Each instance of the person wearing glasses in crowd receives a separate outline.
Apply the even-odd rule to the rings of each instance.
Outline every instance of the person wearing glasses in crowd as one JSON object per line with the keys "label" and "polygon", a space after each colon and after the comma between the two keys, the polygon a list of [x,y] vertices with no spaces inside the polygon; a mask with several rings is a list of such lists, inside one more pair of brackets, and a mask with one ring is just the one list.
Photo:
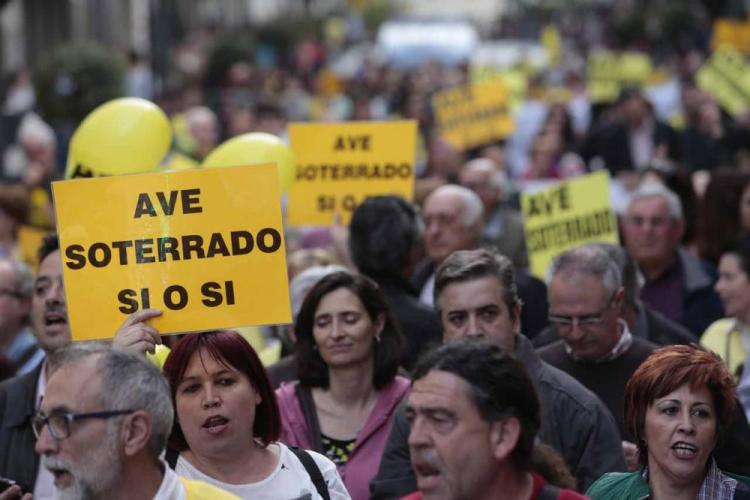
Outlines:
{"label": "person wearing glasses in crowd", "polygon": [[32,427],[37,439],[35,449],[41,458],[42,466],[53,474],[57,499],[104,499],[111,500],[136,498],[166,500],[199,499],[232,499],[236,497],[213,486],[179,477],[160,459],[172,427],[174,414],[167,382],[157,367],[143,357],[100,342],[88,342],[70,345],[55,352],[48,361],[51,373],[42,405],[32,420]]}
{"label": "person wearing glasses in crowd", "polygon": [[[521,304],[515,282],[513,266],[507,257],[483,249],[453,252],[438,268],[435,284],[435,302],[438,314],[443,326],[445,343],[461,340],[485,341],[505,349],[524,364],[538,393],[542,408],[541,425],[538,436],[541,441],[560,453],[576,480],[581,492],[605,471],[626,469],[621,445],[615,421],[606,407],[593,393],[567,374],[541,360],[532,346],[530,340],[521,333]],[[415,473],[409,462],[409,426],[403,408],[396,412],[378,473],[371,483],[372,499],[388,499],[409,494],[418,488]]]}
{"label": "person wearing glasses in crowd", "polygon": [[656,346],[631,334],[627,324],[621,317],[624,295],[619,266],[598,243],[578,247],[559,254],[553,261],[550,271],[551,279],[549,285],[550,321],[556,328],[561,339],[539,350],[540,357],[548,363],[568,373],[601,398],[616,419],[622,438],[628,442],[623,444],[626,457],[631,468],[636,466],[633,438],[625,426],[623,413],[625,384],[637,367],[655,350]]}

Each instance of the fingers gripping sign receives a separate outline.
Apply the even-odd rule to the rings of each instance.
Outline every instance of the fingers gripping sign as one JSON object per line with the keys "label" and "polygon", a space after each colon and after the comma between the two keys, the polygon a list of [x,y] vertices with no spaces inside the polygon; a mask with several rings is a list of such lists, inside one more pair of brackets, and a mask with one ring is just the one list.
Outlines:
{"label": "fingers gripping sign", "polygon": [[117,347],[138,353],[147,353],[154,354],[156,345],[162,343],[158,330],[146,323],[151,319],[162,315],[162,311],[157,309],[144,309],[130,315],[116,332],[112,343]]}

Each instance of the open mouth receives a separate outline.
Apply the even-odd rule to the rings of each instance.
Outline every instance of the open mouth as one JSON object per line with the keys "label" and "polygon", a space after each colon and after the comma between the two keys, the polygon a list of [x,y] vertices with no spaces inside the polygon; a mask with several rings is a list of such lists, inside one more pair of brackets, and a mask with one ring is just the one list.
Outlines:
{"label": "open mouth", "polygon": [[698,451],[697,447],[688,443],[678,442],[671,447],[674,451],[675,455],[680,458],[691,458],[695,456]]}
{"label": "open mouth", "polygon": [[65,315],[57,313],[47,313],[44,317],[44,326],[64,325],[68,324],[67,323],[67,318]]}
{"label": "open mouth", "polygon": [[61,488],[65,486],[65,484],[72,480],[72,476],[68,470],[66,469],[54,467],[47,467],[49,471],[54,477],[54,483],[57,488]]}
{"label": "open mouth", "polygon": [[420,477],[426,478],[430,478],[435,477],[440,475],[440,470],[437,468],[425,463],[417,463],[414,467],[416,474]]}
{"label": "open mouth", "polygon": [[205,429],[211,434],[215,434],[219,433],[225,429],[229,421],[226,417],[219,415],[209,417],[205,420],[202,426]]}

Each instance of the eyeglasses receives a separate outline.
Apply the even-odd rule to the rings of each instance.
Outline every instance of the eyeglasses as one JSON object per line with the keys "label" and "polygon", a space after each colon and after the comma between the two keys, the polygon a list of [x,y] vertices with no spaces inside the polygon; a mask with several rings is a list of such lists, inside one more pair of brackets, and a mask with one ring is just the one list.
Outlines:
{"label": "eyeglasses", "polygon": [[38,413],[33,417],[31,422],[34,434],[38,440],[45,425],[49,425],[49,430],[52,437],[58,441],[64,440],[70,436],[71,432],[70,427],[72,422],[85,419],[107,419],[118,416],[129,414],[135,412],[135,408],[130,410],[116,410],[86,413],[56,412],[48,416]]}
{"label": "eyeglasses", "polygon": [[615,295],[609,298],[609,299],[604,307],[600,312],[592,314],[577,316],[569,316],[549,314],[547,319],[559,329],[571,330],[575,326],[582,328],[590,328],[598,326],[604,322],[606,313],[611,306],[615,296]]}

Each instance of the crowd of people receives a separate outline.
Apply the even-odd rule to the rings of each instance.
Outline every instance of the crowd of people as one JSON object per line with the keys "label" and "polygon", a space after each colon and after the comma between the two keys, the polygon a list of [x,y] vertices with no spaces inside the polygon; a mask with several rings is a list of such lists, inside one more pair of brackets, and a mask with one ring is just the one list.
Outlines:
{"label": "crowd of people", "polygon": [[[212,87],[201,88],[196,72],[183,76],[184,88],[151,96],[169,112],[175,126],[175,145],[161,166],[185,168],[200,162],[224,139],[257,130],[285,137],[287,122],[416,119],[418,128],[414,200],[386,195],[367,198],[354,209],[348,226],[285,229],[293,324],[266,326],[252,343],[244,333],[227,329],[163,337],[149,322],[164,312],[149,308],[130,315],[108,341],[72,342],[50,183],[62,173],[60,134],[36,113],[30,79],[20,77],[4,100],[19,116],[13,147],[26,159],[21,168],[10,168],[5,154],[0,189],[0,381],[0,500],[20,498],[291,499],[581,499],[750,499],[750,113],[725,113],[716,97],[696,82],[695,52],[670,60],[679,89],[679,117],[665,117],[644,89],[623,88],[616,100],[606,104],[589,102],[579,74],[567,74],[569,100],[545,98],[546,74],[531,75],[511,136],[461,151],[441,137],[430,99],[437,91],[470,81],[468,68],[427,63],[410,71],[367,58],[354,74],[332,74],[324,43],[306,38],[277,66],[235,61]],[[519,199],[528,189],[604,169],[609,172],[621,244],[586,242],[556,255],[544,281],[531,272]],[[18,234],[22,226],[48,230],[33,262],[23,262]],[[281,353],[269,362],[261,351],[273,342]]]}

